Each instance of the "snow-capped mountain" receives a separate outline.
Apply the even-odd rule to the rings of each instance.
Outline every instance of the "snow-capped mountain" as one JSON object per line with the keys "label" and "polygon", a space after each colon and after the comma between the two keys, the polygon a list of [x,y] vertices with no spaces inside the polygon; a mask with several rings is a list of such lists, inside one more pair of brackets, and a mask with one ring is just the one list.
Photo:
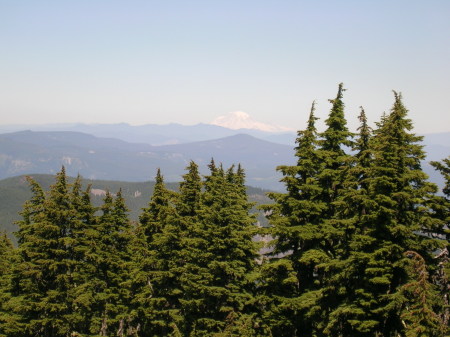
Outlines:
{"label": "snow-capped mountain", "polygon": [[220,126],[227,128],[236,130],[239,129],[252,129],[259,130],[267,132],[282,132],[293,131],[288,128],[275,125],[272,125],[256,121],[251,118],[249,114],[241,111],[235,111],[222,116],[220,116],[213,120],[210,124]]}

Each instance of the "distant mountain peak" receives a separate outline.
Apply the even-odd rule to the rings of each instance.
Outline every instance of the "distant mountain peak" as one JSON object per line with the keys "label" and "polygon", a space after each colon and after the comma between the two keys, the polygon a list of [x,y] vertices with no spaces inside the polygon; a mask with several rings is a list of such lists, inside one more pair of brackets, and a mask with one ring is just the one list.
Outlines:
{"label": "distant mountain peak", "polygon": [[269,132],[279,132],[292,131],[291,129],[284,127],[263,123],[252,119],[248,113],[241,111],[235,111],[218,117],[211,122],[212,125],[216,125],[235,130],[240,129],[254,129]]}

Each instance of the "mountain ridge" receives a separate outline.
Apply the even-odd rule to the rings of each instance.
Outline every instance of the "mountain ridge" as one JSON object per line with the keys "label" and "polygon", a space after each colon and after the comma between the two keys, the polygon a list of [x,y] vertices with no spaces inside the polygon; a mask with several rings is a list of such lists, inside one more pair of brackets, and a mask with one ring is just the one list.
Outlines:
{"label": "mountain ridge", "polygon": [[[275,168],[280,165],[295,165],[294,144],[288,145],[271,142],[240,132],[220,138],[177,144],[155,146],[144,143],[131,143],[120,139],[99,137],[89,134],[72,131],[27,131],[0,134],[0,179],[17,175],[32,173],[53,174],[60,170],[61,165],[65,165],[70,175],[81,174],[87,178],[132,181],[144,181],[152,177],[157,168],[161,168],[168,181],[178,181],[190,160],[194,160],[201,166],[206,166],[212,158],[227,166],[240,163],[246,171],[248,183],[255,186],[275,190],[281,190],[283,185],[279,182],[281,175]],[[433,181],[441,185],[443,181],[441,176],[429,165],[428,161],[445,159],[450,153],[449,145],[430,144],[426,136],[424,143],[427,159],[422,165]],[[432,143],[444,143],[450,135],[445,133],[430,138]]]}
{"label": "mountain ridge", "polygon": [[246,133],[258,138],[270,141],[274,140],[279,143],[289,145],[295,138],[296,133],[292,132],[287,132],[275,133],[252,129],[241,129],[235,130],[216,125],[201,123],[190,125],[185,125],[177,123],[163,124],[147,124],[134,126],[126,123],[108,124],[88,124],[79,123],[75,124],[64,124],[20,125],[0,126],[0,134],[16,132],[24,130],[39,131],[71,131],[87,133],[98,137],[111,138],[117,138],[128,142],[137,143],[147,143],[155,146],[164,145],[179,144],[225,137],[241,133]]}
{"label": "mountain ridge", "polygon": [[[74,124],[52,124],[30,125],[0,125],[0,134],[17,132],[25,130],[36,131],[68,131],[81,132],[104,138],[113,138],[133,143],[143,143],[155,146],[180,144],[215,139],[243,133],[271,142],[281,144],[288,145],[294,147],[294,143],[297,136],[297,131],[275,133],[252,129],[240,129],[234,130],[215,125],[200,123],[192,125],[185,125],[177,123],[161,124],[147,124],[134,126],[126,123],[106,124],[91,124],[78,123]],[[417,134],[424,136],[424,145],[440,145],[450,148],[450,132],[439,132],[439,133]]]}
{"label": "mountain ridge", "polygon": [[22,174],[35,173],[45,173],[54,174],[64,164],[69,175],[75,175],[80,174],[89,179],[100,179],[134,181],[144,181],[152,177],[157,168],[161,169],[168,181],[179,181],[184,169],[192,159],[202,166],[206,166],[212,158],[226,166],[240,163],[246,171],[248,183],[257,187],[278,189],[280,176],[275,169],[278,164],[293,163],[294,159],[292,147],[265,141],[249,135],[236,135],[213,140],[174,145],[154,146],[147,144],[135,144],[115,139],[102,138],[82,133],[70,132],[23,131],[14,133],[0,134],[0,179]]}

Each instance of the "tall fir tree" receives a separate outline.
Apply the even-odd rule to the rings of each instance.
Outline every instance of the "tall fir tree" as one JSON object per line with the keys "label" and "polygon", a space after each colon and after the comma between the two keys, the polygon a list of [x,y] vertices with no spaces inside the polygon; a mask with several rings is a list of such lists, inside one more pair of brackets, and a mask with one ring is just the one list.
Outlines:
{"label": "tall fir tree", "polygon": [[325,327],[323,331],[326,335],[333,336],[359,335],[364,333],[373,322],[360,323],[359,319],[367,314],[359,308],[372,300],[371,294],[364,292],[364,282],[360,275],[364,272],[365,264],[370,255],[366,250],[366,245],[371,244],[374,240],[367,234],[364,220],[371,207],[372,201],[368,194],[368,180],[373,160],[373,155],[369,145],[372,134],[371,128],[369,127],[364,109],[361,107],[359,118],[360,122],[359,133],[353,145],[353,154],[350,166],[347,170],[340,194],[334,204],[336,211],[333,219],[343,228],[343,235],[339,242],[341,249],[339,256],[328,263],[331,277],[328,278],[324,290],[329,297],[334,297],[334,301],[328,307],[328,313],[325,317]]}
{"label": "tall fir tree", "polygon": [[287,193],[270,193],[269,196],[276,204],[264,206],[271,226],[269,233],[274,239],[270,244],[273,250],[270,254],[270,261],[263,266],[262,272],[263,280],[260,287],[266,302],[266,317],[274,335],[281,336],[295,336],[301,333],[307,336],[312,334],[313,327],[316,323],[313,318],[317,310],[317,300],[321,293],[316,283],[317,273],[317,266],[325,256],[320,247],[322,238],[320,231],[320,218],[327,205],[320,200],[322,192],[317,176],[321,165],[318,150],[318,137],[316,128],[315,103],[313,103],[311,109],[306,129],[298,132],[296,152],[297,164],[293,166],[280,166],[276,169],[283,173],[282,181],[286,186]]}
{"label": "tall fir tree", "polygon": [[89,334],[90,330],[90,320],[92,315],[93,303],[93,294],[90,282],[95,272],[95,268],[92,262],[89,258],[89,254],[94,240],[96,219],[95,214],[96,208],[92,206],[90,195],[91,186],[89,184],[86,189],[82,192],[82,181],[81,176],[78,176],[72,185],[71,190],[68,196],[68,200],[74,209],[76,215],[73,219],[72,231],[70,236],[73,242],[69,250],[69,257],[73,261],[74,265],[72,272],[72,281],[74,285],[70,290],[69,296],[72,302],[72,308],[71,312],[67,317],[73,327],[74,330],[80,333]]}
{"label": "tall fir tree", "polygon": [[329,314],[339,304],[342,290],[339,285],[334,282],[339,272],[337,268],[347,258],[349,241],[351,234],[351,220],[346,216],[340,216],[338,213],[341,208],[341,198],[346,189],[345,182],[352,165],[353,158],[348,152],[353,145],[352,139],[353,135],[348,129],[345,115],[343,98],[344,84],[340,82],[336,98],[328,100],[332,105],[329,115],[325,122],[327,127],[320,135],[319,148],[318,152],[321,163],[317,178],[322,189],[321,201],[327,205],[320,218],[320,228],[322,235],[322,251],[325,255],[317,268],[318,280],[321,288],[320,309],[319,319],[321,323],[317,324],[316,333],[325,333],[327,323],[330,319]]}
{"label": "tall fir tree", "polygon": [[438,207],[435,208],[438,218],[443,219],[445,224],[439,233],[441,237],[445,239],[446,243],[446,247],[442,249],[438,255],[439,267],[436,279],[440,289],[441,296],[444,306],[441,315],[441,319],[444,325],[449,329],[450,317],[450,258],[449,254],[450,250],[450,231],[449,227],[450,221],[450,157],[447,157],[440,162],[436,161],[431,162],[431,164],[436,170],[440,172],[444,179],[444,185],[442,191],[445,196],[439,196],[439,200],[437,201]]}
{"label": "tall fir tree", "polygon": [[199,218],[199,214],[202,208],[201,200],[204,186],[199,172],[198,165],[192,160],[186,169],[187,173],[183,175],[183,179],[180,185],[180,190],[176,201],[177,217],[176,227],[169,228],[170,232],[177,233],[182,237],[180,238],[178,256],[172,269],[178,276],[180,293],[179,300],[179,305],[183,318],[182,325],[180,325],[180,332],[184,335],[189,335],[192,330],[192,325],[196,316],[198,301],[194,300],[195,285],[199,277],[199,260],[204,257],[205,252],[203,248],[206,246],[204,239],[200,234],[201,228]]}
{"label": "tall fir tree", "polygon": [[6,305],[11,299],[11,272],[14,265],[17,262],[15,258],[15,251],[12,243],[5,232],[0,233],[0,336],[3,337],[8,335],[7,333],[6,326],[9,322],[14,320],[13,314]]}
{"label": "tall fir tree", "polygon": [[254,270],[257,250],[252,238],[255,233],[254,218],[249,212],[252,206],[244,192],[244,173],[240,167],[236,173],[233,167],[226,172],[212,161],[209,166],[210,174],[205,177],[205,190],[201,197],[201,207],[198,213],[198,223],[191,229],[189,245],[184,246],[187,252],[186,274],[182,278],[184,294],[182,303],[186,314],[187,328],[186,335],[197,336],[208,336],[221,332],[226,329],[226,319],[236,315],[237,321],[245,314],[249,314],[249,308],[253,303],[253,284],[251,276]]}
{"label": "tall fir tree", "polygon": [[[402,318],[411,310],[410,303],[418,303],[414,292],[406,294],[402,289],[414,277],[411,273],[411,262],[404,252],[411,251],[423,258],[431,272],[435,270],[434,252],[442,246],[442,242],[432,235],[426,235],[441,226],[441,222],[434,218],[429,200],[432,200],[437,186],[428,182],[426,174],[421,170],[421,161],[426,157],[419,142],[423,139],[411,133],[412,123],[407,117],[407,111],[403,104],[401,95],[394,93],[395,101],[390,113],[379,124],[371,143],[374,159],[367,182],[368,186],[368,196],[373,201],[363,220],[366,234],[373,239],[364,246],[364,250],[370,254],[365,257],[365,266],[362,273],[363,279],[361,283],[366,286],[360,291],[367,295],[368,299],[355,304],[364,314],[357,322],[366,335],[374,335],[393,336],[410,332],[420,321],[406,323]],[[440,336],[440,330],[428,325],[424,333],[430,336]],[[437,308],[438,304],[431,297],[426,304],[429,308]]]}
{"label": "tall fir tree", "polygon": [[431,282],[425,261],[416,251],[407,251],[403,254],[411,260],[407,269],[409,277],[408,282],[402,285],[400,290],[408,300],[407,306],[401,314],[401,318],[406,328],[405,333],[406,337],[429,336],[442,336],[446,335],[446,328],[442,322],[441,317],[435,311],[437,307],[436,304],[440,302],[438,290]]}
{"label": "tall fir tree", "polygon": [[321,221],[322,231],[324,235],[324,251],[328,251],[328,257],[332,259],[339,259],[345,249],[346,244],[345,235],[346,222],[337,218],[336,214],[339,207],[339,199],[344,190],[345,181],[348,175],[348,172],[352,165],[353,157],[346,152],[353,146],[352,138],[353,134],[348,130],[344,110],[343,93],[345,90],[342,83],[339,83],[338,92],[335,99],[329,100],[332,105],[331,110],[325,122],[327,127],[325,131],[320,134],[319,148],[318,153],[321,163],[317,178],[322,189],[321,199],[327,206],[321,217]]}
{"label": "tall fir tree", "polygon": [[111,193],[107,192],[104,198],[104,202],[100,209],[101,213],[97,220],[91,249],[88,253],[89,259],[94,267],[94,271],[87,283],[91,288],[93,299],[89,333],[102,336],[116,335],[121,336],[129,335],[133,329],[131,313],[131,294],[127,282],[131,273],[132,250],[131,243],[133,242],[131,225],[128,216],[128,210],[120,190],[114,198]]}
{"label": "tall fir tree", "polygon": [[187,173],[183,175],[183,179],[180,184],[178,200],[176,204],[177,211],[180,216],[188,219],[197,216],[200,206],[200,201],[202,189],[202,183],[198,168],[198,166],[195,162],[191,161],[189,165],[186,168]]}
{"label": "tall fir tree", "polygon": [[177,299],[179,295],[178,274],[172,270],[178,253],[180,237],[175,233],[170,233],[175,216],[174,201],[174,193],[165,187],[163,176],[158,168],[155,182],[154,191],[149,203],[140,216],[138,229],[141,233],[143,245],[142,251],[139,255],[138,272],[138,279],[141,285],[135,300],[138,304],[139,320],[141,324],[140,330],[143,335],[166,336],[173,335],[176,330],[180,320],[179,307]]}
{"label": "tall fir tree", "polygon": [[337,297],[328,280],[333,277],[335,265],[342,260],[347,242],[346,237],[347,220],[336,218],[336,212],[340,197],[343,192],[347,173],[351,166],[351,156],[346,153],[346,148],[352,146],[352,133],[348,131],[344,111],[343,94],[344,88],[341,82],[336,98],[331,100],[332,107],[325,123],[328,128],[318,136],[314,124],[314,104],[312,108],[307,129],[298,134],[296,151],[297,165],[278,167],[284,176],[282,180],[286,184],[287,194],[270,194],[277,204],[269,206],[265,209],[270,212],[269,221],[273,227],[272,234],[274,238],[274,253],[283,256],[279,259],[275,259],[266,269],[274,262],[282,268],[277,275],[284,275],[283,283],[288,296],[279,304],[274,307],[276,311],[286,313],[273,321],[278,335],[288,336],[297,335],[311,336],[322,333],[326,326],[327,316],[331,308],[337,305]]}
{"label": "tall fir tree", "polygon": [[76,264],[71,254],[75,243],[72,236],[77,213],[70,201],[69,188],[64,168],[57,174],[55,184],[51,187],[48,196],[44,196],[42,189],[37,183],[31,180],[31,185],[34,195],[31,202],[27,204],[23,213],[23,221],[19,222],[19,255],[20,261],[13,273],[13,293],[20,302],[20,311],[21,319],[16,326],[21,330],[19,335],[26,336],[38,335],[53,336],[66,336],[76,331],[71,318],[73,310],[73,299],[70,294],[74,286],[73,273]]}
{"label": "tall fir tree", "polygon": [[[44,205],[46,197],[43,190],[39,184],[28,176],[27,178],[32,194],[32,198],[25,203],[21,212],[22,220],[17,222],[19,229],[16,234],[18,241],[19,247],[17,251],[17,261],[12,270],[10,290],[11,292],[11,298],[3,306],[9,314],[9,318],[2,324],[2,330],[9,336],[18,336],[30,334],[30,330],[29,325],[36,316],[34,309],[38,304],[43,296],[39,291],[36,280],[42,278],[41,272],[34,262],[35,258],[40,256],[39,251],[42,250],[41,241],[37,235],[43,217]],[[25,270],[27,271],[25,275],[21,275]]]}
{"label": "tall fir tree", "polygon": [[448,199],[449,197],[450,199],[450,156],[440,161],[442,162],[435,161],[431,162],[431,163],[435,169],[439,171],[442,175],[444,179],[444,186],[442,191]]}

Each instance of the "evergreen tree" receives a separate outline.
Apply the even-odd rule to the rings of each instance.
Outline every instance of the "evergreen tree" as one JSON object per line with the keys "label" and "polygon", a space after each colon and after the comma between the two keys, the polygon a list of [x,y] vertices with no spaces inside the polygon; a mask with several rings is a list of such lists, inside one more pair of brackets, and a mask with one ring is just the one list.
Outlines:
{"label": "evergreen tree", "polygon": [[199,275],[201,269],[199,261],[204,258],[205,254],[204,247],[208,246],[201,232],[202,228],[199,219],[199,215],[203,207],[201,203],[203,183],[196,163],[191,161],[187,168],[187,172],[183,177],[180,187],[179,194],[176,200],[177,220],[173,225],[168,228],[168,232],[180,235],[181,240],[172,242],[179,244],[176,259],[173,265],[172,270],[178,275],[180,295],[178,297],[179,307],[183,317],[180,327],[180,332],[187,336],[191,333],[198,309],[199,302],[195,297],[196,282],[201,279]]}
{"label": "evergreen tree", "polygon": [[450,157],[449,157],[439,162],[434,161],[430,163],[442,174],[445,182],[442,192],[444,193],[445,197],[439,197],[435,204],[439,204],[435,208],[438,218],[443,219],[445,224],[440,232],[435,232],[440,234],[440,237],[444,238],[446,242],[446,247],[441,250],[438,255],[439,267],[436,279],[439,286],[442,300],[444,307],[441,314],[441,319],[444,325],[448,327],[450,319],[450,302],[449,298],[450,296],[449,292],[450,288],[450,260],[449,253],[450,249],[449,245],[450,239],[450,232],[449,228],[450,220]]}
{"label": "evergreen tree", "polygon": [[[269,194],[276,204],[265,208],[270,212],[269,221],[273,227],[272,232],[274,239],[274,253],[282,257],[273,260],[265,269],[269,272],[267,280],[274,282],[282,275],[281,283],[285,285],[281,290],[287,292],[280,297],[281,301],[274,309],[278,313],[273,320],[273,328],[277,335],[284,336],[300,335],[308,336],[317,334],[324,330],[329,311],[339,303],[336,290],[330,281],[336,273],[336,267],[344,257],[348,241],[348,221],[343,218],[338,218],[336,214],[344,188],[347,173],[351,166],[352,158],[344,148],[352,146],[352,133],[348,131],[344,114],[343,87],[341,82],[336,98],[330,101],[332,108],[326,121],[327,129],[318,137],[315,127],[314,103],[312,107],[307,129],[298,133],[296,153],[297,166],[282,166],[278,168],[284,175],[282,180],[286,185],[287,193]],[[277,273],[275,268],[281,268]]]}
{"label": "evergreen tree", "polygon": [[89,319],[92,299],[83,291],[89,274],[88,251],[91,241],[89,231],[93,224],[95,210],[90,203],[89,188],[81,193],[81,180],[79,176],[72,185],[68,184],[64,166],[56,177],[56,181],[46,195],[40,186],[33,180],[29,178],[33,196],[25,205],[22,214],[23,220],[19,221],[18,244],[18,261],[12,272],[11,292],[13,297],[6,305],[14,314],[14,318],[5,325],[9,336],[32,336],[36,335],[55,336],[65,336],[81,333],[88,333]]}
{"label": "evergreen tree", "polygon": [[90,320],[92,315],[93,295],[91,284],[92,277],[95,272],[95,267],[88,257],[95,237],[95,226],[96,220],[95,216],[96,208],[92,206],[90,198],[90,185],[83,192],[81,178],[79,175],[72,185],[68,198],[77,215],[73,219],[72,232],[70,236],[73,241],[69,251],[69,257],[73,261],[74,265],[72,273],[73,286],[70,290],[69,296],[73,302],[71,312],[67,318],[76,331],[80,333],[89,334]]}
{"label": "evergreen tree", "polygon": [[165,187],[164,180],[159,168],[155,178],[155,182],[153,194],[147,207],[143,209],[143,211],[139,217],[139,221],[149,242],[153,241],[154,235],[162,232],[162,228],[165,222],[166,218],[170,213],[168,210],[170,204],[171,194],[169,190]]}
{"label": "evergreen tree", "polygon": [[[33,195],[31,199],[26,202],[21,213],[23,219],[18,222],[19,230],[16,234],[18,240],[19,246],[17,254],[17,261],[12,270],[11,281],[11,298],[4,305],[5,310],[9,313],[9,317],[5,321],[2,328],[6,335],[11,336],[16,336],[27,335],[28,325],[35,316],[33,310],[39,303],[43,295],[39,293],[35,279],[42,279],[41,273],[33,261],[38,255],[40,250],[43,248],[37,235],[43,216],[44,205],[46,198],[44,192],[39,184],[29,177],[26,177]],[[21,274],[26,270],[27,272],[24,278]]]}
{"label": "evergreen tree", "polygon": [[[417,303],[417,298],[406,296],[403,290],[413,277],[410,270],[410,262],[404,252],[413,251],[422,257],[432,272],[435,268],[434,252],[440,248],[442,243],[431,235],[425,234],[435,231],[442,223],[434,217],[429,203],[436,191],[436,186],[428,182],[426,174],[422,171],[420,162],[425,156],[422,146],[417,143],[422,139],[411,133],[412,123],[407,117],[407,111],[399,94],[395,93],[395,101],[390,114],[381,121],[371,143],[374,159],[367,182],[369,199],[373,201],[362,220],[366,235],[371,238],[361,249],[368,253],[364,258],[364,268],[361,274],[363,278],[361,284],[365,286],[359,291],[367,296],[364,301],[354,301],[355,305],[364,314],[355,322],[351,322],[367,335],[378,335],[391,336],[410,332],[416,324],[406,325],[401,319],[409,312],[411,303]],[[428,327],[425,333],[430,336],[439,335],[438,331],[432,327]],[[427,304],[429,308],[435,308],[438,304],[431,298]]]}
{"label": "evergreen tree", "polygon": [[15,252],[12,244],[5,232],[0,234],[0,336],[7,336],[7,332],[5,326],[9,321],[14,320],[10,311],[6,307],[6,303],[11,300],[11,291],[10,287],[11,279],[11,271],[14,263],[16,262],[14,258]]}
{"label": "evergreen tree", "polygon": [[367,180],[370,174],[373,157],[369,144],[371,137],[371,129],[368,125],[364,109],[361,106],[359,134],[352,147],[354,155],[351,159],[350,167],[346,169],[346,174],[342,184],[342,189],[334,204],[335,209],[334,220],[342,230],[342,236],[335,246],[340,246],[339,255],[328,263],[329,276],[324,291],[327,297],[334,300],[327,303],[329,312],[326,316],[324,333],[330,336],[355,335],[360,334],[367,330],[367,322],[360,324],[358,319],[366,314],[353,302],[357,301],[361,306],[371,300],[370,294],[364,292],[364,286],[361,282],[365,264],[369,254],[365,250],[365,245],[374,241],[371,237],[367,235],[364,220],[371,206],[372,201],[368,195],[368,184]]}
{"label": "evergreen tree", "polygon": [[354,135],[348,131],[347,124],[344,113],[343,93],[345,90],[340,82],[336,98],[330,101],[332,108],[326,121],[327,129],[321,134],[320,147],[318,153],[321,163],[317,178],[322,189],[321,199],[327,206],[321,217],[321,227],[324,237],[324,251],[326,251],[329,259],[334,260],[332,264],[337,260],[341,260],[347,245],[346,234],[346,230],[348,223],[344,217],[338,217],[337,213],[340,208],[340,198],[345,189],[345,182],[348,176],[348,172],[352,165],[353,157],[345,152],[354,145],[351,139]]}
{"label": "evergreen tree", "polygon": [[11,259],[13,252],[13,247],[12,243],[5,232],[1,233],[0,234],[0,276],[6,275],[9,271],[11,266],[12,261]]}
{"label": "evergreen tree", "polygon": [[408,274],[410,281],[401,286],[401,291],[408,300],[407,306],[403,312],[401,317],[406,327],[406,337],[444,336],[445,329],[439,316],[434,310],[433,304],[439,301],[438,293],[436,289],[430,281],[426,265],[424,260],[416,251],[408,251],[403,254],[410,259]]}
{"label": "evergreen tree", "polygon": [[141,242],[143,246],[139,257],[137,278],[141,285],[136,300],[139,305],[138,309],[141,325],[142,335],[163,336],[173,335],[180,321],[178,297],[180,297],[178,275],[176,271],[177,257],[180,247],[179,230],[174,226],[175,212],[173,204],[174,193],[168,190],[165,186],[163,176],[158,168],[154,191],[149,203],[140,216],[140,222],[138,230],[142,236]]}
{"label": "evergreen tree", "polygon": [[132,247],[131,225],[127,215],[128,211],[121,191],[114,197],[107,191],[103,204],[100,208],[101,214],[98,218],[93,238],[92,247],[88,253],[89,259],[95,268],[94,273],[88,281],[88,285],[93,293],[91,318],[90,333],[102,336],[108,336],[112,335],[123,336],[128,335],[132,329],[130,309],[131,295],[130,290],[126,285],[131,273]]}
{"label": "evergreen tree", "polygon": [[198,222],[190,228],[188,243],[184,247],[187,261],[182,279],[184,295],[182,301],[186,324],[186,335],[199,336],[209,336],[224,330],[226,325],[226,318],[236,314],[238,318],[247,313],[253,301],[252,289],[254,286],[251,276],[255,266],[256,252],[256,247],[252,239],[255,233],[254,218],[248,213],[252,206],[247,200],[243,185],[244,175],[241,168],[236,173],[232,167],[226,173],[222,167],[216,167],[213,160],[209,166],[211,174],[206,177],[204,182],[205,190],[201,197],[201,206],[198,212]]}
{"label": "evergreen tree", "polygon": [[322,192],[317,176],[321,165],[318,153],[318,137],[315,125],[315,104],[313,102],[306,129],[298,132],[296,152],[297,166],[280,166],[276,169],[283,173],[282,181],[286,186],[287,193],[270,193],[269,197],[274,200],[276,204],[264,206],[271,224],[270,233],[274,239],[270,244],[273,249],[269,263],[265,264],[262,269],[263,281],[261,288],[265,298],[267,319],[274,335],[281,336],[295,336],[301,333],[306,336],[312,333],[313,326],[317,323],[312,319],[317,309],[317,300],[321,293],[316,283],[317,273],[317,265],[324,259],[324,254],[320,248],[322,238],[319,225],[320,217],[327,205],[319,199]]}
{"label": "evergreen tree", "polygon": [[183,177],[181,184],[180,182],[179,194],[176,205],[177,211],[180,216],[188,220],[196,217],[200,208],[200,203],[202,184],[200,175],[198,170],[198,166],[195,162],[191,161],[187,168],[186,167],[187,173]]}
{"label": "evergreen tree", "polygon": [[68,186],[64,166],[56,178],[56,182],[51,188],[48,196],[46,198],[39,185],[31,180],[31,185],[34,195],[31,201],[25,207],[23,214],[23,221],[19,222],[19,252],[20,261],[13,273],[13,292],[19,302],[21,319],[16,326],[20,330],[19,335],[27,336],[29,335],[64,336],[74,332],[67,316],[70,315],[72,302],[69,296],[73,283],[72,275],[74,264],[70,254],[74,244],[71,237],[73,226],[73,219],[76,218],[76,213],[70,202]]}
{"label": "evergreen tree", "polygon": [[450,157],[447,158],[442,160],[442,162],[437,162],[435,161],[431,162],[434,168],[440,172],[444,178],[445,182],[444,188],[443,189],[443,193],[448,197],[450,197]]}
{"label": "evergreen tree", "polygon": [[192,161],[187,169],[188,171],[183,177],[183,181],[180,185],[180,193],[176,205],[179,217],[179,227],[183,233],[183,237],[180,243],[179,261],[183,263],[178,265],[178,269],[180,277],[180,285],[182,292],[182,296],[180,296],[180,305],[183,315],[183,324],[181,330],[182,334],[187,336],[192,335],[196,320],[202,310],[201,306],[200,291],[203,275],[207,262],[211,259],[211,255],[207,251],[208,242],[206,237],[203,232],[203,227],[200,221],[200,215],[204,210],[202,201],[203,197],[202,187],[206,184],[201,179],[197,165]]}
{"label": "evergreen tree", "polygon": [[325,123],[327,127],[325,131],[320,134],[320,149],[319,154],[322,164],[321,170],[318,177],[323,189],[323,193],[322,197],[328,205],[328,209],[326,215],[330,217],[334,216],[335,208],[333,203],[337,198],[342,189],[342,185],[346,175],[346,169],[348,169],[348,165],[351,160],[351,156],[346,153],[345,147],[350,148],[353,144],[351,140],[353,134],[348,130],[344,112],[343,93],[345,90],[340,82],[336,98],[329,100],[332,105],[329,115]]}
{"label": "evergreen tree", "polygon": [[338,306],[345,291],[336,280],[339,276],[339,268],[348,256],[348,245],[353,232],[352,220],[342,211],[342,199],[346,189],[345,184],[354,159],[347,152],[353,145],[352,139],[353,135],[348,129],[344,111],[343,93],[345,90],[340,82],[336,98],[329,100],[332,107],[325,123],[327,127],[325,131],[320,134],[321,138],[318,153],[321,163],[317,178],[322,189],[321,201],[327,205],[320,218],[320,230],[322,234],[321,249],[325,255],[317,268],[318,279],[321,289],[321,295],[320,302],[321,312],[317,319],[321,321],[316,330],[328,334],[326,327],[327,322],[332,318],[329,313]]}

